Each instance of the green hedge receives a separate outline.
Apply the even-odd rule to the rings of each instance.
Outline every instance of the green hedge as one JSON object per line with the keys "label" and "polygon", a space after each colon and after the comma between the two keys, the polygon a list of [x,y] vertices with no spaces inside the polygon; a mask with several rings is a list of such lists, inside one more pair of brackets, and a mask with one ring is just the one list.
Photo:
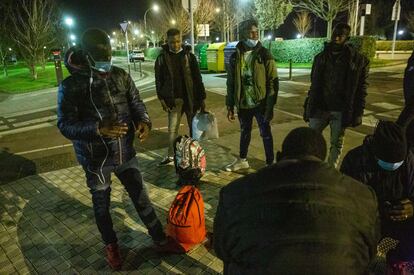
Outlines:
{"label": "green hedge", "polygon": [[[395,50],[400,51],[410,51],[414,50],[414,40],[397,40],[395,46]],[[386,41],[382,40],[381,42],[380,40],[376,42],[376,49],[379,51],[391,51],[392,49],[392,42],[394,41]]]}
{"label": "green hedge", "polygon": [[113,50],[112,53],[113,56],[127,56],[126,50]]}
{"label": "green hedge", "polygon": [[153,60],[154,60],[158,57],[161,52],[162,48],[161,47],[157,47],[155,48],[148,48],[144,50],[144,54],[146,59]]}
{"label": "green hedge", "polygon": [[[329,40],[325,38],[304,38],[302,39],[298,39],[278,41],[272,41],[270,47],[271,45],[271,51],[277,62],[289,62],[290,59],[295,63],[308,63],[313,62],[314,57],[324,49],[324,43]],[[350,42],[353,45],[361,52],[365,55],[372,60],[375,55],[375,38],[366,36],[361,37],[351,37]],[[269,42],[264,42],[264,46],[269,49]]]}

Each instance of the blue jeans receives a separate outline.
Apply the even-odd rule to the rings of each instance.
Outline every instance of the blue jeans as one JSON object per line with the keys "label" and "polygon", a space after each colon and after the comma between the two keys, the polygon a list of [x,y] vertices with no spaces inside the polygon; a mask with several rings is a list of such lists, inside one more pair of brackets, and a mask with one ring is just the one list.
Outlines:
{"label": "blue jeans", "polygon": [[322,131],[330,124],[330,147],[328,159],[327,163],[336,168],[337,167],[342,150],[344,141],[345,130],[346,128],[342,127],[342,112],[329,112],[319,111],[315,116],[309,119],[309,127],[318,131],[322,133]]}
{"label": "blue jeans", "polygon": [[117,242],[116,232],[114,231],[110,211],[111,174],[113,171],[124,186],[130,197],[139,216],[147,228],[150,235],[154,242],[159,242],[165,239],[165,235],[163,230],[162,225],[157,217],[150,200],[144,184],[142,176],[138,168],[138,163],[136,158],[132,158],[131,160],[119,166],[106,166],[101,169],[99,168],[93,169],[90,167],[84,167],[88,187],[92,196],[93,207],[97,226],[105,245]]}
{"label": "blue jeans", "polygon": [[248,148],[251,140],[251,136],[253,117],[255,117],[259,127],[261,138],[262,136],[265,152],[266,160],[266,164],[272,164],[274,160],[273,141],[270,124],[269,121],[266,121],[264,116],[258,107],[251,109],[240,109],[238,113],[238,117],[240,124],[241,129],[240,144],[240,158],[247,158]]}

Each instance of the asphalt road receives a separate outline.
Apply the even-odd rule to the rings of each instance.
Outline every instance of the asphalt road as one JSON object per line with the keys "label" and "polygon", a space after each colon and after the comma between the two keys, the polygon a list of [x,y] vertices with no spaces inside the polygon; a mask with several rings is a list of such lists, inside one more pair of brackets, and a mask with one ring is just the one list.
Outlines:
{"label": "asphalt road", "polygon": [[[61,135],[56,127],[56,89],[51,89],[41,92],[15,96],[0,95],[0,185],[27,175],[78,165],[70,142]],[[370,85],[367,100],[366,110],[362,126],[352,130],[347,134],[345,151],[359,144],[365,135],[371,133],[379,119],[395,120],[403,107],[402,86],[402,81],[404,66],[393,67],[371,70],[369,81]],[[280,143],[290,128],[305,124],[301,121],[305,96],[309,86],[309,70],[296,70],[292,81],[288,81],[287,70],[279,70],[279,75],[281,80],[280,89],[275,118],[272,123],[272,127],[275,137],[275,150],[280,149]],[[148,140],[137,145],[138,150],[162,148],[167,146],[167,119],[155,95],[155,88],[153,76],[153,62],[144,62],[142,65],[143,73],[142,79],[132,68],[133,77],[137,79],[136,84],[146,104],[153,122],[153,130]],[[236,149],[238,142],[234,140],[237,136],[239,129],[238,123],[230,123],[225,119],[226,111],[224,104],[225,86],[226,79],[224,74],[203,74],[203,79],[208,92],[207,99],[207,108],[216,114],[219,122],[220,136],[224,143],[233,144]],[[118,58],[114,60],[116,65],[126,68],[126,63]],[[187,128],[184,120],[181,132],[185,133]]]}

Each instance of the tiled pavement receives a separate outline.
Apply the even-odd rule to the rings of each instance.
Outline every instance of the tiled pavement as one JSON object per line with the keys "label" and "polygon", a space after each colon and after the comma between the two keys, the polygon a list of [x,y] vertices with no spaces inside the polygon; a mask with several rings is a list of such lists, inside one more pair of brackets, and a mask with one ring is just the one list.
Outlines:
{"label": "tiled pavement", "polygon": [[[78,166],[28,177],[19,180],[0,187],[0,274],[96,274],[109,273],[110,271],[103,257],[103,246],[94,221],[90,195],[86,187],[82,169]],[[222,272],[222,262],[202,245],[185,255],[158,256],[151,248],[152,242],[136,213],[128,196],[116,177],[113,177],[111,207],[114,224],[125,261],[122,273],[143,274],[214,274]],[[167,211],[178,189],[175,184],[176,178],[173,166],[160,168],[155,165],[164,151],[157,150],[137,154],[143,176],[160,220],[165,224]],[[218,194],[220,187],[243,175],[221,171],[223,163],[230,163],[233,158],[228,149],[211,142],[205,142],[204,146],[208,155],[208,171],[202,179],[203,183],[200,188],[205,202],[205,211],[207,227],[211,229],[218,200]]]}

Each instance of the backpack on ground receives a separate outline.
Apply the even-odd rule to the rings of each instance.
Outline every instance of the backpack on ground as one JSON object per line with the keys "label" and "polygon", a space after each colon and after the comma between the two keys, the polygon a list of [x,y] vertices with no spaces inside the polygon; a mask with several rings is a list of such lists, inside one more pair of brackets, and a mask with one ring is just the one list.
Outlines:
{"label": "backpack on ground", "polygon": [[204,209],[204,203],[200,192],[195,186],[189,185],[185,185],[180,189],[173,202],[169,210],[169,213],[167,221],[166,231],[167,235],[173,238],[183,249],[183,251],[187,252],[196,245],[201,243],[205,240],[206,236]]}
{"label": "backpack on ground", "polygon": [[198,184],[200,179],[206,171],[206,155],[204,150],[198,141],[184,135],[185,136],[180,136],[176,139],[174,149],[174,162],[176,171],[179,176],[180,181],[184,184]]}

